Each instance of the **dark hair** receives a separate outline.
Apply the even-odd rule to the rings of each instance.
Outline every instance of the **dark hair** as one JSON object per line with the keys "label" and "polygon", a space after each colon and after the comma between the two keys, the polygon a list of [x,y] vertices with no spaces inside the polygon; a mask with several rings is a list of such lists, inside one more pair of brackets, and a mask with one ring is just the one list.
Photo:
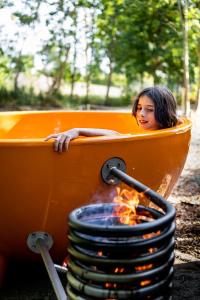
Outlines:
{"label": "dark hair", "polygon": [[140,97],[145,95],[149,97],[153,101],[155,108],[155,118],[159,125],[160,125],[160,129],[173,127],[177,124],[178,118],[177,120],[176,109],[176,102],[175,98],[170,90],[166,87],[154,86],[155,87],[151,87],[143,89],[137,96],[133,105],[132,113],[135,117],[136,116],[137,108],[139,100]]}

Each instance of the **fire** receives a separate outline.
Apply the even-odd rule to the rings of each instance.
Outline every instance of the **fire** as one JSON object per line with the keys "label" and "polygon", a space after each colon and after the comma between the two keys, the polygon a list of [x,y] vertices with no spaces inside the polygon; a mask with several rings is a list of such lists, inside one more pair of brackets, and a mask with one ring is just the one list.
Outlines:
{"label": "fire", "polygon": [[105,283],[105,287],[108,288],[117,288],[117,284],[115,283]]}
{"label": "fire", "polygon": [[141,281],[140,285],[143,286],[149,285],[151,282],[151,280],[143,280],[145,281]]}
{"label": "fire", "polygon": [[65,257],[65,258],[62,264],[63,267],[67,268],[69,260],[69,257]]}
{"label": "fire", "polygon": [[103,256],[103,252],[102,251],[98,251],[98,256]]}
{"label": "fire", "polygon": [[[113,202],[118,204],[120,205],[115,208],[114,214],[119,217],[119,219],[122,224],[131,225],[135,225],[139,223],[137,213],[137,207],[140,201],[140,200],[144,200],[145,197],[143,193],[138,193],[137,191],[124,189],[122,190],[118,187],[117,186],[116,191],[117,195],[114,197]],[[135,271],[139,271],[138,272],[152,269],[153,268],[153,264],[147,264],[149,265],[135,266]],[[145,239],[151,238],[155,236],[160,234],[160,231],[156,231],[158,232],[145,234],[143,236],[144,240]],[[140,282],[140,286],[145,286],[150,284],[152,280],[144,280]],[[117,268],[119,267],[115,268],[114,273],[123,273],[127,271],[123,268]],[[104,285],[108,288],[112,287],[116,288],[115,284],[107,283]],[[151,248],[147,250],[151,253],[155,252],[157,248]],[[142,216],[144,217],[140,218],[145,220],[146,216]]]}
{"label": "fire", "polygon": [[121,205],[115,208],[115,215],[120,217],[119,218],[119,219],[122,224],[133,225],[137,224],[136,219],[137,221],[136,215],[137,217],[136,209],[142,196],[141,194],[134,190],[128,191],[130,190],[125,189],[121,190],[118,186],[116,189],[117,195],[114,197],[113,202],[114,202]]}
{"label": "fire", "polygon": [[142,271],[151,269],[153,266],[153,264],[147,264],[149,265],[137,266],[136,265],[135,270],[138,271]]}
{"label": "fire", "polygon": [[[140,201],[145,199],[145,195],[134,190],[129,190],[125,189],[121,190],[118,186],[116,189],[116,195],[113,200],[114,203],[119,204],[114,209],[114,215],[118,217],[120,222],[127,225],[135,225],[143,221],[153,221],[152,217],[148,217],[140,215],[137,215],[137,207]],[[135,266],[134,268],[136,272],[139,272],[152,269],[154,264],[147,264],[149,265]],[[119,274],[125,273],[128,271],[122,267],[115,267],[112,271],[112,273]],[[150,233],[142,235],[143,239],[148,239],[160,234],[160,230],[156,232]],[[103,285],[109,289],[117,289],[119,284],[114,283],[107,282]],[[140,286],[145,286],[149,285],[153,281],[147,279],[140,282]],[[149,248],[147,252],[152,253],[158,249],[154,248]],[[98,252],[98,256],[104,256],[103,252],[99,250]],[[114,298],[109,300],[115,300]]]}
{"label": "fire", "polygon": [[117,268],[119,267],[115,268],[114,273],[122,273],[126,270],[123,268]]}
{"label": "fire", "polygon": [[[143,238],[146,239],[151,238],[160,234],[160,231],[155,232],[146,234],[143,235]],[[153,253],[154,252],[153,249],[155,248],[151,248],[149,249],[150,251],[149,252]]]}

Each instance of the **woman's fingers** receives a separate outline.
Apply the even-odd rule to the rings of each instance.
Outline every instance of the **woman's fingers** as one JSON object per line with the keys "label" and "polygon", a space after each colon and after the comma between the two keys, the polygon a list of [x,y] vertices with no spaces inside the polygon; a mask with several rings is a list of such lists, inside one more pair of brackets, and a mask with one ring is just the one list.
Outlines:
{"label": "woman's fingers", "polygon": [[64,150],[68,150],[68,145],[71,139],[68,135],[64,134],[60,135],[58,135],[55,140],[54,145],[54,149],[55,151],[60,153],[64,151]]}
{"label": "woman's fingers", "polygon": [[66,151],[68,150],[70,141],[79,136],[77,130],[73,129],[62,133],[55,134],[51,134],[45,138],[45,141],[47,141],[51,139],[55,139],[54,144],[54,151],[61,153],[61,152]]}
{"label": "woman's fingers", "polygon": [[65,138],[65,136],[61,135],[60,139],[59,137],[58,148],[57,150],[60,154],[63,150],[63,146]]}
{"label": "woman's fingers", "polygon": [[53,138],[57,138],[58,134],[51,134],[45,138],[44,141],[47,141]]}
{"label": "woman's fingers", "polygon": [[72,138],[68,136],[65,140],[64,146],[64,150],[67,151],[68,151],[69,147],[69,144]]}

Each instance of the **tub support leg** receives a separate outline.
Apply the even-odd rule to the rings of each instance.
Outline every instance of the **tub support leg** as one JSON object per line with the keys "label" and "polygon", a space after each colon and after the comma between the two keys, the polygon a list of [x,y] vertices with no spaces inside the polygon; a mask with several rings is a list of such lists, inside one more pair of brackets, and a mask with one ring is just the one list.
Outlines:
{"label": "tub support leg", "polygon": [[51,236],[49,234],[42,232],[34,232],[29,235],[27,240],[27,244],[29,248],[32,251],[41,255],[47,271],[53,287],[55,293],[58,300],[66,300],[68,299],[57,272],[51,257],[49,253],[49,249],[51,248],[53,244],[53,240]]}

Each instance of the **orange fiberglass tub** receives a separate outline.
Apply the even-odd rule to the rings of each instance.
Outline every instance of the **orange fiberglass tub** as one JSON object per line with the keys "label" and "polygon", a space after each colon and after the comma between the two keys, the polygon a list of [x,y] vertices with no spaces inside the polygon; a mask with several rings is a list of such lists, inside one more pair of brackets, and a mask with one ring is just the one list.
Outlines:
{"label": "orange fiberglass tub", "polygon": [[[111,201],[112,193],[115,188],[104,183],[101,178],[101,168],[105,161],[113,157],[120,157],[125,161],[128,174],[161,194],[167,199],[183,168],[189,148],[191,132],[191,122],[187,119],[183,119],[183,124],[173,128],[151,132],[141,132],[130,112],[96,111],[92,112],[82,111],[50,111],[34,112],[6,112],[0,113],[0,196],[1,206],[0,229],[0,261],[2,266],[5,258],[22,259],[34,259],[39,256],[32,253],[28,248],[26,242],[28,234],[37,231],[43,231],[48,233],[53,237],[54,243],[51,252],[53,259],[60,261],[66,256],[67,246],[67,216],[75,208],[93,202],[100,202]],[[53,141],[44,142],[44,138],[51,133],[63,131],[74,127],[90,127],[114,129],[123,134],[110,136],[79,138],[70,143],[69,151],[61,154],[55,153],[53,149]]]}

